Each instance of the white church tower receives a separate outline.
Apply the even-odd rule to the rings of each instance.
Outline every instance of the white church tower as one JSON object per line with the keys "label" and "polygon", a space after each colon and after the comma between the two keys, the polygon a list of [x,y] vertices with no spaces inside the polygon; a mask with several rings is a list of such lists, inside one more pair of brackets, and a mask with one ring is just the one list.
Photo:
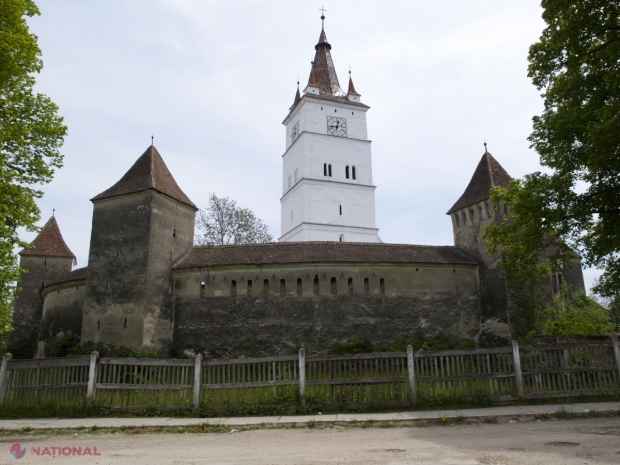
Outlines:
{"label": "white church tower", "polygon": [[331,48],[323,27],[320,36],[308,83],[301,96],[298,88],[294,103],[283,123],[286,127],[286,150],[283,156],[283,195],[281,199],[281,241],[322,241],[381,242],[375,223],[375,188],[372,179],[371,141],[367,137],[366,111],[370,108],[361,102],[350,75],[347,94],[340,87],[330,52]]}

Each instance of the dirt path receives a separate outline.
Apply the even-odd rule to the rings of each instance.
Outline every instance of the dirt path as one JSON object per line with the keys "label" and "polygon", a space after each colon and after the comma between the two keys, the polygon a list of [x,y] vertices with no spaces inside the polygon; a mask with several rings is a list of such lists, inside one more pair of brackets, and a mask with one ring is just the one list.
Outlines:
{"label": "dirt path", "polygon": [[[620,418],[596,418],[564,421],[533,421],[509,423],[421,427],[365,428],[266,429],[220,434],[114,434],[38,437],[3,437],[0,446],[0,464],[61,464],[132,465],[265,464],[305,465],[310,464],[415,464],[467,465],[486,464],[503,465],[516,464],[521,465],[620,464]],[[32,447],[46,448],[65,447],[97,448],[98,456],[60,457],[32,456]],[[18,440],[25,449],[25,454],[19,461],[10,455],[9,449]]]}

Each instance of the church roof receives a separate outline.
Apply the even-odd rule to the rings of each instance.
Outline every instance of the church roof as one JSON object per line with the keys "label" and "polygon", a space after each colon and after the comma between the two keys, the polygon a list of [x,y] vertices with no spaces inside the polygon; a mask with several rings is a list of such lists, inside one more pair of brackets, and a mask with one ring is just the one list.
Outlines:
{"label": "church roof", "polygon": [[398,244],[338,242],[285,242],[279,243],[215,246],[195,246],[188,255],[174,267],[178,269],[206,266],[231,265],[253,265],[295,263],[338,262],[385,262],[408,263],[459,264],[477,264],[476,260],[465,252],[453,246],[429,246]]}
{"label": "church roof", "polygon": [[51,217],[34,240],[32,243],[33,248],[24,249],[18,253],[21,255],[33,255],[42,256],[65,257],[69,257],[75,260],[75,256],[64,241],[55,217]]}
{"label": "church roof", "polygon": [[320,35],[319,41],[315,47],[316,53],[312,64],[311,77],[313,72],[316,82],[315,86],[319,88],[319,93],[329,95],[344,97],[345,94],[340,87],[330,52],[331,46],[327,41],[326,35],[323,28]]}
{"label": "church roof", "polygon": [[500,187],[507,188],[511,178],[509,175],[499,163],[489,152],[485,152],[480,161],[467,187],[464,192],[458,200],[447,213],[448,214],[467,206],[489,198],[491,187]]}
{"label": "church roof", "polygon": [[191,207],[197,208],[179,187],[168,169],[161,156],[155,147],[151,145],[138,159],[134,164],[117,183],[105,191],[90,200],[94,201],[147,190],[154,190]]}

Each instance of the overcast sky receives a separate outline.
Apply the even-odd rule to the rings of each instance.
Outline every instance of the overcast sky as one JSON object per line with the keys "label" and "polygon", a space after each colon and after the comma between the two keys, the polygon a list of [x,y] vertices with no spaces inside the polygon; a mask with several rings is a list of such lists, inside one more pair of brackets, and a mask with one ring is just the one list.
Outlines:
{"label": "overcast sky", "polygon": [[[264,220],[275,238],[280,237],[281,158],[285,145],[285,130],[281,123],[293,101],[298,77],[304,87],[308,78],[311,58],[320,33],[320,3],[304,0],[289,1],[123,0],[112,1],[38,0],[42,15],[29,21],[43,51],[44,69],[37,79],[37,90],[51,97],[59,106],[69,130],[63,150],[66,159],[40,202],[43,225],[54,209],[65,240],[77,257],[79,267],[87,264],[92,214],[91,198],[113,185],[145,150],[155,135],[155,145],[181,188],[199,208],[206,205],[209,192],[232,198]],[[538,0],[342,1],[326,1],[325,28],[341,87],[346,88],[349,65],[361,100],[372,108],[367,115],[372,147],[377,226],[383,242],[441,245],[453,245],[451,221],[445,213],[464,191],[488,141],[488,149],[513,178],[541,169],[528,141],[532,116],[542,111],[542,98],[527,76],[527,48],[538,39],[544,26]],[[585,276],[587,288],[597,272],[589,269]]]}

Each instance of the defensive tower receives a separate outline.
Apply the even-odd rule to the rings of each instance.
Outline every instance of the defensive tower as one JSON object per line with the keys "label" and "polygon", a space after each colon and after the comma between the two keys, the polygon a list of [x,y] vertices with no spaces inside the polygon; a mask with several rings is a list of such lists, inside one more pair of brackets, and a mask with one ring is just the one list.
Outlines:
{"label": "defensive tower", "polygon": [[149,349],[164,351],[172,341],[173,321],[171,298],[171,273],[173,264],[191,249],[193,243],[194,219],[197,208],[178,186],[155,147],[151,145],[121,179],[115,185],[92,199],[94,206],[88,270],[87,274],[81,344],[97,343],[104,346]]}

